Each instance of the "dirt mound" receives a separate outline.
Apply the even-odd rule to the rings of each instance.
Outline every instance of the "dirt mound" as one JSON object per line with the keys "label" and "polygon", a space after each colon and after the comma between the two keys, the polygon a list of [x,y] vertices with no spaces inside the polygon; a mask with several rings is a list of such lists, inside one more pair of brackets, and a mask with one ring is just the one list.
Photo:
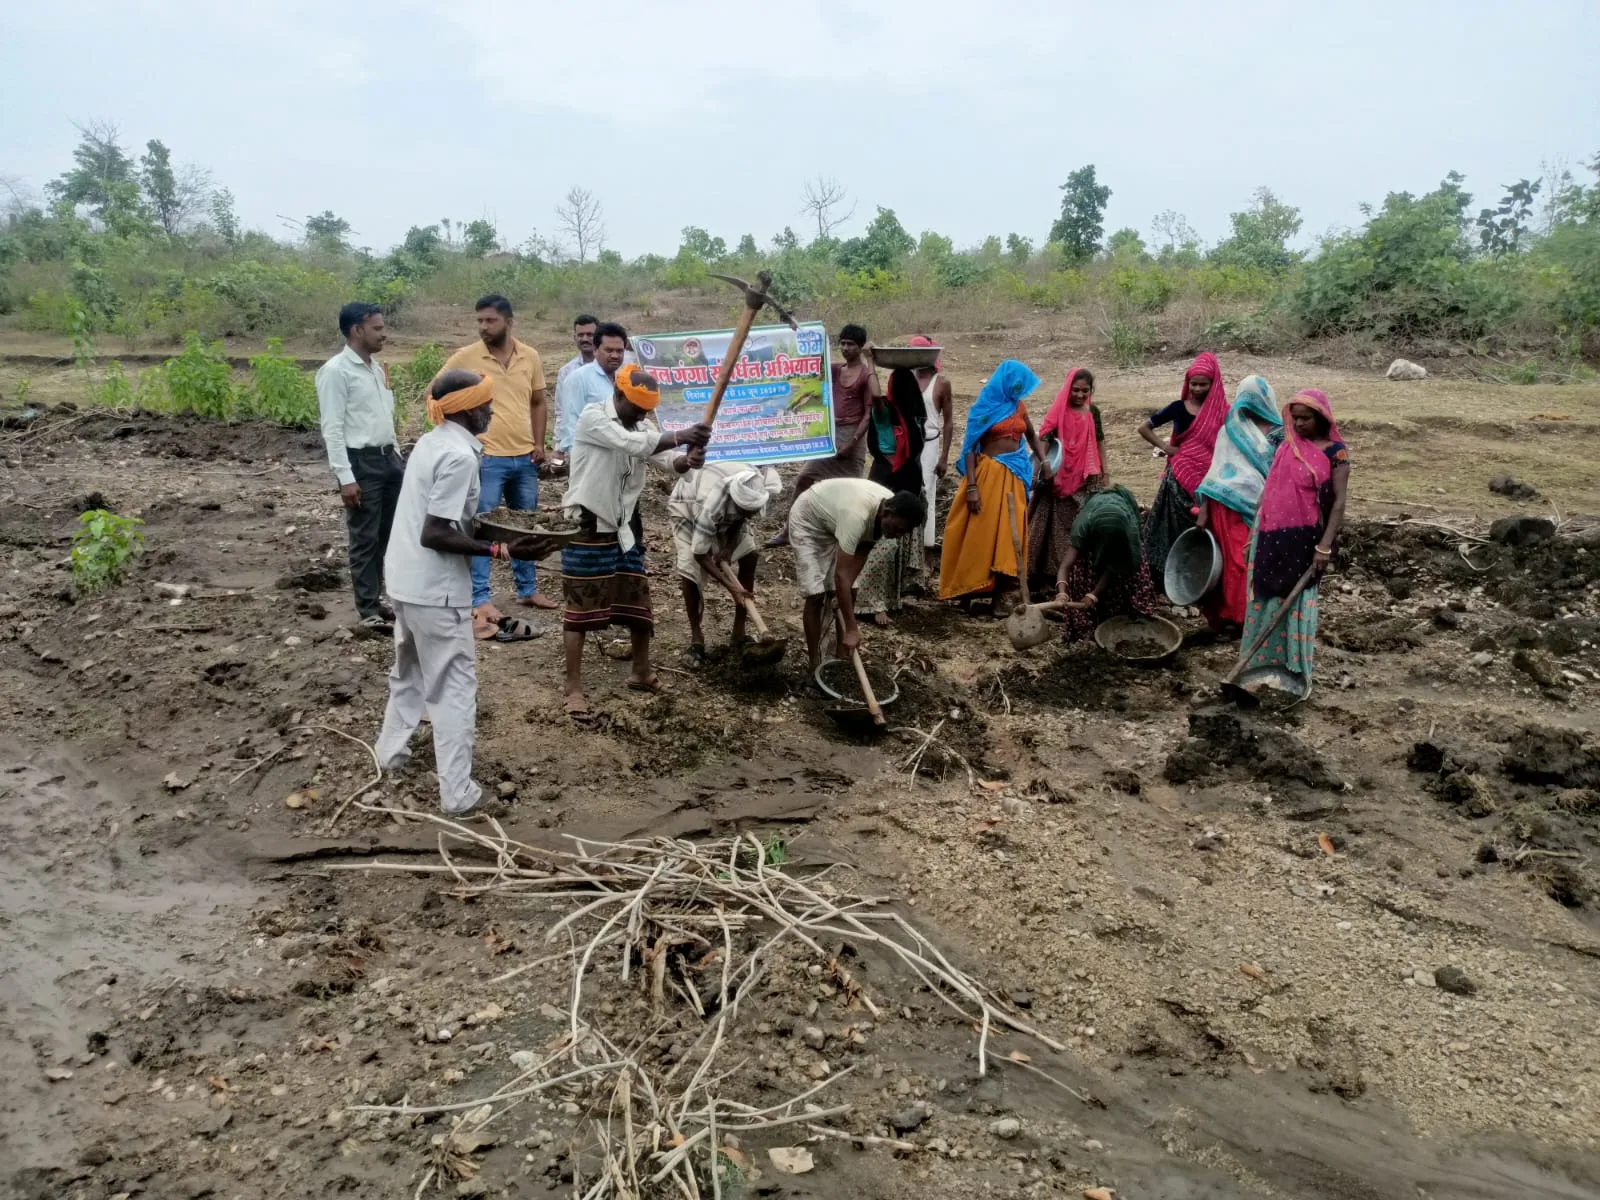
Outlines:
{"label": "dirt mound", "polygon": [[1495,522],[1487,542],[1464,539],[1459,532],[1430,523],[1355,522],[1347,526],[1341,553],[1352,571],[1367,573],[1382,581],[1401,579],[1413,585],[1427,580],[1471,589],[1481,587],[1486,595],[1529,615],[1544,618],[1555,616],[1555,603],[1600,581],[1600,541],[1592,530],[1570,535],[1556,532],[1554,524],[1543,518],[1518,516]]}
{"label": "dirt mound", "polygon": [[1239,773],[1275,782],[1294,781],[1314,790],[1339,791],[1345,787],[1343,780],[1332,771],[1321,755],[1290,732],[1262,724],[1229,707],[1213,706],[1190,714],[1188,736],[1167,758],[1164,773],[1168,781],[1183,783],[1204,781]]}

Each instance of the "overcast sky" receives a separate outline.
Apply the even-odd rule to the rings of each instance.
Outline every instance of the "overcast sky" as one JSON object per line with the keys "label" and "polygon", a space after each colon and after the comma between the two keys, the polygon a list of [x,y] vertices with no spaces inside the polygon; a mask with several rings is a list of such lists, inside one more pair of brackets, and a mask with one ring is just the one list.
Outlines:
{"label": "overcast sky", "polygon": [[846,233],[859,231],[878,205],[893,208],[912,234],[935,228],[964,246],[1013,231],[1043,241],[1069,171],[1091,161],[1112,190],[1106,231],[1131,224],[1149,240],[1152,217],[1169,208],[1184,214],[1208,242],[1227,233],[1227,216],[1264,183],[1304,212],[1305,240],[1360,220],[1357,205],[1396,190],[1426,191],[1456,168],[1480,203],[1563,155],[1575,170],[1600,148],[1600,1],[1340,0],[1314,5],[1262,0],[1138,0],[1004,4],[967,0],[797,0],[782,5],[713,0],[474,4],[446,0],[337,5],[299,0],[80,0],[66,9],[32,0],[0,0],[0,69],[9,97],[0,110],[0,170],[38,189],[68,166],[75,121],[114,120],[134,148],[155,137],[232,189],[244,224],[286,236],[281,219],[331,209],[352,222],[358,244],[387,249],[412,224],[490,217],[508,245],[555,232],[554,206],[570,185],[589,187],[604,204],[607,244],[626,255],[673,251],[685,224],[734,240],[747,231],[763,243],[788,223],[805,238],[802,183],[820,172],[838,177],[859,204]]}

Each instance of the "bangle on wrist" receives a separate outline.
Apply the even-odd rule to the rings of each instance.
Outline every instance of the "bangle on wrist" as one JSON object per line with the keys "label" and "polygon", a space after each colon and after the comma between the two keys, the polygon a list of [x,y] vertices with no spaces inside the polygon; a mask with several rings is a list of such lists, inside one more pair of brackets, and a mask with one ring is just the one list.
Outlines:
{"label": "bangle on wrist", "polygon": [[1314,552],[1317,556],[1324,557],[1331,557],[1333,553],[1332,549],[1327,549],[1320,546],[1316,546]]}

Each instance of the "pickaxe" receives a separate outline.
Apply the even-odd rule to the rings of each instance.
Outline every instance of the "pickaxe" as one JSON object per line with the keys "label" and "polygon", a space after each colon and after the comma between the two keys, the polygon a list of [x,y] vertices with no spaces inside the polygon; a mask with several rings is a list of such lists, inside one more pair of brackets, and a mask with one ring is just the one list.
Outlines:
{"label": "pickaxe", "polygon": [[756,315],[764,305],[771,307],[780,319],[794,329],[799,328],[795,318],[768,293],[772,282],[771,273],[764,270],[757,274],[757,288],[737,277],[712,273],[710,277],[721,279],[737,287],[743,295],[746,306],[737,323],[720,366],[713,392],[701,422],[708,426],[712,425]]}

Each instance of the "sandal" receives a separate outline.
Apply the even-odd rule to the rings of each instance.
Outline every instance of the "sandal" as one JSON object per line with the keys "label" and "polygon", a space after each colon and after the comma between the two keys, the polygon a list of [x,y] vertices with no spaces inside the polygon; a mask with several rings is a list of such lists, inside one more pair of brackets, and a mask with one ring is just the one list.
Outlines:
{"label": "sandal", "polygon": [[693,643],[684,651],[683,655],[686,665],[691,669],[697,670],[702,669],[706,666],[708,659],[706,648],[703,644]]}
{"label": "sandal", "polygon": [[491,636],[496,642],[517,642],[534,639],[546,632],[543,628],[537,627],[527,620],[511,617],[503,617],[499,622],[496,630]]}
{"label": "sandal", "polygon": [[647,680],[641,681],[630,678],[626,683],[627,689],[631,691],[661,695],[667,690],[657,674],[653,673]]}
{"label": "sandal", "polygon": [[594,713],[589,707],[586,697],[580,694],[576,696],[567,696],[564,703],[565,710],[569,718],[578,723],[587,723],[593,719]]}
{"label": "sandal", "polygon": [[363,636],[374,637],[388,637],[393,635],[394,627],[391,620],[387,620],[380,614],[373,614],[361,619],[358,624],[357,629]]}

